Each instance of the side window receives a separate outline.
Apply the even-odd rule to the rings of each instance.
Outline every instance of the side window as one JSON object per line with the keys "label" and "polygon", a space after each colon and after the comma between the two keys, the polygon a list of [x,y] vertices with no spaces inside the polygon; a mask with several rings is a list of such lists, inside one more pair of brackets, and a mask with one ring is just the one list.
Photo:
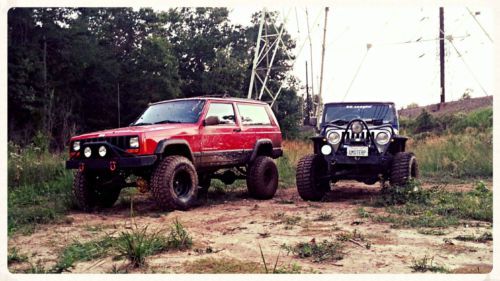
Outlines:
{"label": "side window", "polygon": [[235,117],[234,110],[232,104],[226,103],[211,103],[209,107],[209,109],[207,113],[206,118],[211,117],[218,117],[220,123],[218,124],[235,124]]}
{"label": "side window", "polygon": [[241,119],[241,123],[248,126],[255,125],[272,125],[267,112],[264,106],[260,105],[238,104],[238,108],[240,115]]}

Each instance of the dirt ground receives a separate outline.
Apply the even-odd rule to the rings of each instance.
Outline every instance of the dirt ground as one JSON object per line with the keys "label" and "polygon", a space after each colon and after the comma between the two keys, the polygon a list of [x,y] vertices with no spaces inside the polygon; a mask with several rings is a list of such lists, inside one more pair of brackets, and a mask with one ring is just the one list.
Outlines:
{"label": "dirt ground", "polygon": [[[113,208],[89,214],[78,212],[71,212],[63,223],[39,226],[34,233],[28,236],[17,234],[9,239],[9,248],[15,247],[32,261],[39,261],[46,268],[53,266],[64,248],[75,240],[88,241],[106,235],[116,235],[133,227],[149,225],[149,229],[164,229],[166,234],[174,219],[178,219],[185,227],[193,239],[193,248],[186,251],[165,252],[148,257],[147,266],[140,269],[129,269],[133,272],[185,273],[186,264],[205,258],[230,259],[263,264],[259,244],[267,261],[271,268],[279,252],[279,266],[300,265],[301,272],[330,273],[411,273],[414,261],[426,257],[433,257],[433,264],[441,265],[454,272],[468,273],[489,272],[492,267],[492,242],[481,243],[460,241],[452,239],[459,235],[480,235],[486,231],[491,232],[492,227],[490,223],[469,221],[458,226],[441,229],[446,235],[428,235],[419,233],[417,229],[393,229],[390,223],[375,223],[369,218],[361,218],[358,213],[360,206],[373,213],[385,212],[383,208],[368,208],[363,202],[379,195],[379,188],[354,182],[345,182],[337,184],[322,202],[309,203],[301,200],[295,188],[280,189],[272,200],[260,201],[249,198],[243,189],[228,191],[224,194],[215,191],[209,192],[208,202],[188,211],[159,212],[147,193],[134,198],[134,219],[131,218],[130,204],[118,203]],[[281,248],[283,244],[294,245],[298,242],[321,241],[325,239],[335,241],[338,233],[355,231],[364,235],[371,247],[349,241],[345,242],[344,259],[333,262],[314,263],[311,259],[301,259]],[[127,267],[127,262],[123,260],[113,261],[113,255],[100,259],[76,263],[70,271],[74,273],[108,273],[117,268]],[[294,225],[287,225],[276,218],[281,213],[285,216],[297,216],[301,219]],[[455,190],[468,190],[473,184],[460,184],[446,187]],[[26,267],[26,262],[10,265],[11,272],[20,271]],[[326,213],[331,214],[332,218],[325,221],[317,221],[318,215]],[[208,247],[213,253],[205,253]]]}

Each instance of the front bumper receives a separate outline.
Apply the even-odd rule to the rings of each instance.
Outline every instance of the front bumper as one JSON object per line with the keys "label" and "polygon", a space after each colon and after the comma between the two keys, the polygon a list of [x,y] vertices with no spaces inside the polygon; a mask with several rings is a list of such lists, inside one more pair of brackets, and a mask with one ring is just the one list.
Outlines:
{"label": "front bumper", "polygon": [[366,157],[353,157],[340,154],[330,155],[325,157],[328,163],[332,164],[343,165],[382,165],[384,166],[390,164],[392,160],[392,156],[388,155],[370,155]]}
{"label": "front bumper", "polygon": [[113,167],[112,169],[116,169],[137,168],[150,166],[154,164],[157,159],[157,155],[148,155],[146,156],[123,157],[119,158],[99,159],[71,159],[66,162],[66,169],[82,169],[100,170],[105,169],[109,169]]}

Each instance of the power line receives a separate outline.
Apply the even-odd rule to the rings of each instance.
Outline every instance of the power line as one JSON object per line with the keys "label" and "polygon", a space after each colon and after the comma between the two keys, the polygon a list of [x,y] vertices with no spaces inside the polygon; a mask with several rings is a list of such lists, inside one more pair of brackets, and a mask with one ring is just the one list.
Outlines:
{"label": "power line", "polygon": [[452,38],[451,40],[449,40],[449,41],[453,47],[456,52],[458,56],[462,61],[471,75],[477,83],[481,88],[483,92],[484,92],[486,96],[490,96],[489,95],[480,82],[477,78],[476,76],[465,60],[462,55],[457,48],[453,42]]}
{"label": "power line", "polygon": [[466,8],[469,13],[473,18],[474,20],[479,26],[484,33],[488,38],[490,41],[491,42],[493,43],[493,40],[488,33],[477,19],[476,17],[468,7],[466,7]]}
{"label": "power line", "polygon": [[344,96],[343,97],[342,101],[344,101],[350,90],[354,82],[357,77],[362,66],[366,58],[371,47],[371,44],[367,44],[367,50],[360,63],[357,69],[353,78],[350,83],[348,88]]}

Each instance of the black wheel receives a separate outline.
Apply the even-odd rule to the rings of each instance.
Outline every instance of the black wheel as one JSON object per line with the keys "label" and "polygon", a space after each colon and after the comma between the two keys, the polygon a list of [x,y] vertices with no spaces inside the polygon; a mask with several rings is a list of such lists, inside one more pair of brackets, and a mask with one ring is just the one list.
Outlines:
{"label": "black wheel", "polygon": [[419,177],[419,170],[417,161],[415,156],[413,153],[405,152],[398,152],[394,157],[391,170],[390,181],[390,186],[402,186],[408,184],[411,179]]}
{"label": "black wheel", "polygon": [[151,188],[152,194],[159,207],[164,210],[175,209],[185,210],[193,206],[196,200],[198,192],[198,178],[196,170],[194,166],[190,160],[182,156],[169,156],[162,160],[162,161],[155,170],[152,177],[152,183]]}
{"label": "black wheel", "polygon": [[78,207],[82,210],[88,212],[92,211],[95,206],[106,208],[112,207],[118,198],[121,190],[124,185],[124,179],[116,180],[110,180],[104,181],[103,178],[87,171],[78,171],[75,175],[73,183],[73,194]]}
{"label": "black wheel", "polygon": [[327,167],[323,158],[319,155],[311,155],[307,155],[300,159],[297,166],[296,177],[296,183],[299,195],[303,200],[314,201],[318,201],[322,199],[326,192],[330,190],[330,180],[320,178],[327,176]]}
{"label": "black wheel", "polygon": [[251,164],[248,170],[247,175],[247,186],[249,194],[254,198],[259,199],[269,199],[273,197],[276,192],[278,185],[278,170],[272,158],[265,156],[258,156]]}

